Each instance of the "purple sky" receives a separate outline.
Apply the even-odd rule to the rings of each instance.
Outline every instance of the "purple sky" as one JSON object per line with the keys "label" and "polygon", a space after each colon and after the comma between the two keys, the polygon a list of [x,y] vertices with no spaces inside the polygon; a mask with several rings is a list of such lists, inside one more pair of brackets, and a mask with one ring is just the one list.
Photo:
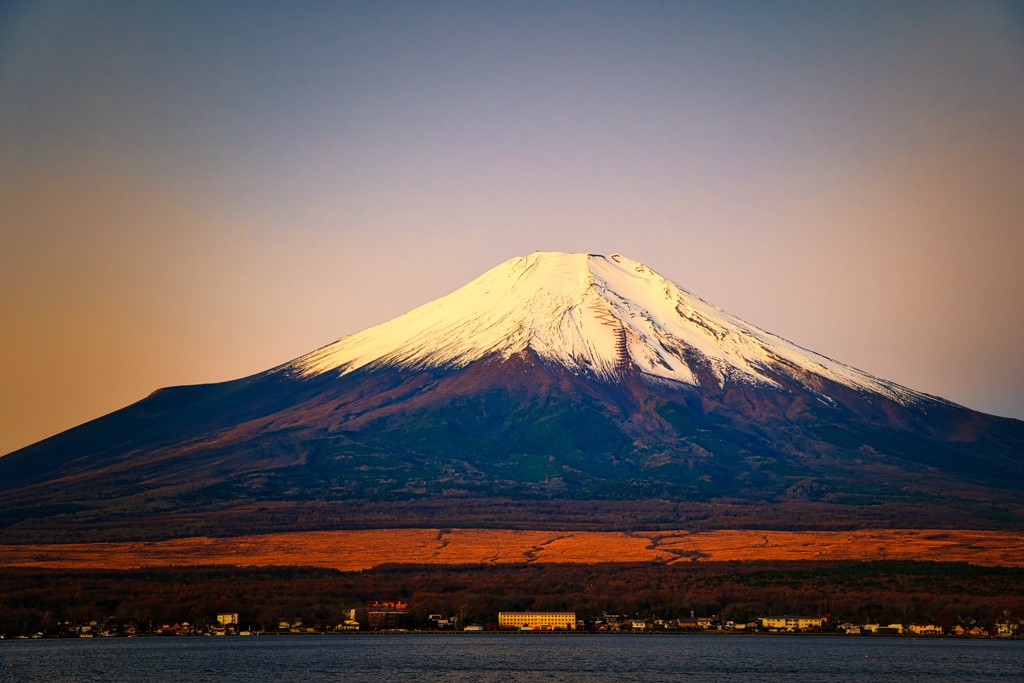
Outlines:
{"label": "purple sky", "polygon": [[441,296],[508,258],[538,250],[618,252],[645,263],[697,295],[764,329],[873,374],[988,412],[1024,419],[1024,8],[1014,2],[788,3],[417,2],[319,3],[53,2],[34,0],[0,7],[0,454],[141,399],[160,386],[224,380],[255,373]]}

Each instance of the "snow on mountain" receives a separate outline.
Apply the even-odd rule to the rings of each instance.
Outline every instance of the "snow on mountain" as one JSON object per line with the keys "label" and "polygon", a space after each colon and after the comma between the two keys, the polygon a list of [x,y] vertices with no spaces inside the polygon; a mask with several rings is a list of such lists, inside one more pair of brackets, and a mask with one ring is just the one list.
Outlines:
{"label": "snow on mountain", "polygon": [[571,371],[611,381],[628,369],[656,379],[698,385],[698,376],[711,376],[721,385],[732,382],[778,385],[773,376],[784,376],[820,394],[820,377],[863,391],[876,392],[905,404],[920,401],[924,395],[875,377],[805,349],[747,323],[703,301],[642,264],[622,256],[537,252],[502,263],[454,292],[392,320],[344,338],[284,365],[279,370],[307,377],[333,371],[342,374],[370,365],[403,366],[411,368],[460,367],[486,357],[506,358],[528,350]]}

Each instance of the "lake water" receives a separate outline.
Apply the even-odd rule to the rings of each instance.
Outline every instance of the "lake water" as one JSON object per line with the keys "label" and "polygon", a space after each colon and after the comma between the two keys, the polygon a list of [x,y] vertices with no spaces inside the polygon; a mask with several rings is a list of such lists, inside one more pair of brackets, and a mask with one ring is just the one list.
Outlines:
{"label": "lake water", "polygon": [[0,681],[61,682],[247,681],[448,682],[490,681],[567,682],[604,680],[645,682],[685,680],[862,683],[956,681],[960,683],[1024,682],[1024,641],[975,641],[871,637],[686,636],[489,634],[479,635],[366,635],[351,636],[176,638],[0,641]]}

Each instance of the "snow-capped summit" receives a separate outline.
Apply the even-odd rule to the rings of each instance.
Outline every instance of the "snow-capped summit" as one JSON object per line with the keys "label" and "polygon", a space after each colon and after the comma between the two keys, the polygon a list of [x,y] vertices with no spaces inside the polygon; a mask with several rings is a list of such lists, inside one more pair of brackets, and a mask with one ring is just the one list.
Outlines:
{"label": "snow-capped summit", "polygon": [[639,372],[648,377],[694,385],[711,376],[719,385],[736,382],[776,385],[780,375],[811,389],[820,377],[863,391],[876,392],[906,404],[923,396],[805,349],[747,323],[703,301],[642,264],[615,253],[609,256],[581,253],[537,252],[502,263],[454,292],[392,320],[340,340],[288,363],[281,369],[307,377],[329,372],[344,374],[368,365],[459,368],[486,357],[507,358],[526,351],[571,371],[610,380],[624,372]]}

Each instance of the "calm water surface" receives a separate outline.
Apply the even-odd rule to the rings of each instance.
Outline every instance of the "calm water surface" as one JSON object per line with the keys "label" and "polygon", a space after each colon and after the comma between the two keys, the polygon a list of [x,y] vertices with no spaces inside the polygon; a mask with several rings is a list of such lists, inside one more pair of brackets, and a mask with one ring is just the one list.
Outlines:
{"label": "calm water surface", "polygon": [[816,681],[872,683],[955,680],[959,683],[1024,682],[1024,641],[976,641],[842,637],[559,635],[523,635],[369,635],[322,637],[178,638],[0,641],[0,681],[59,682],[243,681],[463,682],[474,681],[673,681],[689,679],[707,681]]}

